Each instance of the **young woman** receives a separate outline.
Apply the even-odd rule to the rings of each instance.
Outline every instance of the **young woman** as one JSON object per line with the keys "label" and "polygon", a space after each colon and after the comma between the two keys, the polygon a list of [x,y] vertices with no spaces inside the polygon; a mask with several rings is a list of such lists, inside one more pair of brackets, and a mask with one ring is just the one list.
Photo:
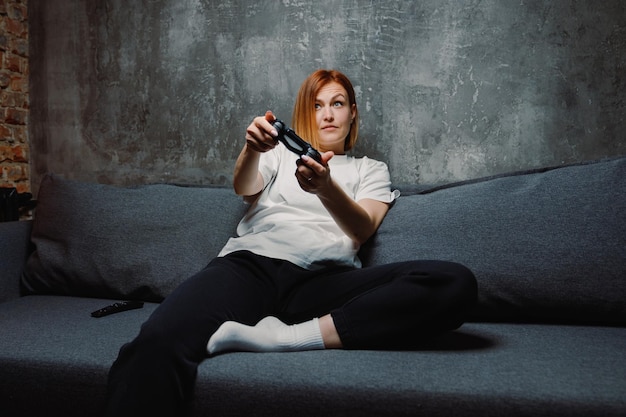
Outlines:
{"label": "young woman", "polygon": [[192,397],[198,364],[208,357],[231,351],[289,351],[336,348],[359,349],[387,349],[410,348],[431,335],[456,328],[462,324],[464,314],[476,300],[476,282],[471,272],[459,264],[437,261],[414,261],[362,268],[357,255],[359,248],[379,227],[396,195],[390,188],[389,174],[385,164],[368,158],[354,158],[345,154],[356,144],[358,130],[358,111],[352,85],[346,76],[337,71],[319,70],[310,75],[301,86],[294,109],[292,128],[323,154],[321,164],[308,157],[299,157],[277,141],[271,112],[254,119],[246,131],[246,142],[235,164],[234,189],[252,204],[237,228],[237,236],[229,240],[219,255],[202,271],[179,286],[157,309],[143,326],[137,338],[122,348],[109,374],[108,416],[136,415],[171,416],[183,415]]}

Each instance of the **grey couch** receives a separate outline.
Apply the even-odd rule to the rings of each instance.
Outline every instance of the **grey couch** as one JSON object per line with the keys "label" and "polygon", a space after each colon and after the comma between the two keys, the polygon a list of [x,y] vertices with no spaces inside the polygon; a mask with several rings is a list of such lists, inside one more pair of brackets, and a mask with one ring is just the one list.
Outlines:
{"label": "grey couch", "polygon": [[[298,353],[229,353],[201,363],[196,389],[195,416],[626,416],[626,157],[575,165],[524,172],[435,187],[419,186],[399,187],[402,193],[376,235],[362,248],[361,257],[366,265],[417,258],[449,259],[463,263],[475,271],[479,284],[479,301],[468,322],[456,331],[431,339],[413,351],[318,351]],[[0,223],[0,416],[97,416],[103,404],[107,372],[121,345],[135,337],[141,324],[177,284],[208,262],[232,233],[245,207],[230,189],[155,185],[125,188],[76,182],[49,175],[41,184],[34,221]],[[90,312],[121,298],[145,300],[144,308],[94,319]]]}

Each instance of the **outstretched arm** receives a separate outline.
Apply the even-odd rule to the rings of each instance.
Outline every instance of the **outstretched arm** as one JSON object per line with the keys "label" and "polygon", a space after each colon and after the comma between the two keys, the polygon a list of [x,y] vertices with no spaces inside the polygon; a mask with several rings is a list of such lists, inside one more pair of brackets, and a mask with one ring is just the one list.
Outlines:
{"label": "outstretched arm", "polygon": [[259,193],[263,188],[263,179],[258,169],[260,156],[258,152],[250,149],[246,143],[239,155],[235,165],[233,185],[236,194],[243,196],[253,196]]}
{"label": "outstretched arm", "polygon": [[332,180],[327,162],[334,156],[333,152],[325,152],[322,156],[322,165],[310,158],[303,156],[296,173],[300,186],[306,191],[316,194],[338,225],[351,239],[359,244],[365,243],[375,232],[382,222],[389,208],[387,203],[371,199],[366,199],[355,201],[347,195],[343,189]]}
{"label": "outstretched arm", "polygon": [[275,119],[273,112],[267,111],[264,117],[256,117],[246,130],[246,143],[239,155],[235,165],[233,185],[236,193],[243,196],[253,196],[262,191],[264,185],[262,177],[258,170],[259,164],[260,154],[273,149],[276,145],[275,137],[278,134],[271,124]]}

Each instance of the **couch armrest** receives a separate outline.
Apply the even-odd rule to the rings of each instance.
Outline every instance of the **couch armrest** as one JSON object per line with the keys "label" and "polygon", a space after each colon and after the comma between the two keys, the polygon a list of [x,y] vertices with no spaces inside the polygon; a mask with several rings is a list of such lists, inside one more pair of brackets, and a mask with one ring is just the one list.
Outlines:
{"label": "couch armrest", "polygon": [[10,222],[0,222],[0,303],[20,296],[20,278],[24,268],[26,261],[31,250],[30,241],[30,237],[32,226],[32,221],[14,221]]}

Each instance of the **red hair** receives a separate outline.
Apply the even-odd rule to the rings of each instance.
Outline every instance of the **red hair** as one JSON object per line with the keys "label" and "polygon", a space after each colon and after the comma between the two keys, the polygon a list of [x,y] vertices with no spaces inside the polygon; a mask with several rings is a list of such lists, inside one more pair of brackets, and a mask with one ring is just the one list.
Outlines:
{"label": "red hair", "polygon": [[319,148],[318,130],[315,115],[315,104],[317,95],[322,88],[330,83],[335,82],[341,85],[346,91],[348,95],[348,105],[351,109],[354,103],[355,116],[348,135],[345,141],[344,150],[348,151],[353,148],[357,140],[358,133],[359,119],[354,89],[349,79],[341,72],[334,70],[328,70],[320,69],[311,74],[302,84],[298,93],[294,108],[292,119],[292,125],[297,134],[307,141],[311,143],[313,147]]}

